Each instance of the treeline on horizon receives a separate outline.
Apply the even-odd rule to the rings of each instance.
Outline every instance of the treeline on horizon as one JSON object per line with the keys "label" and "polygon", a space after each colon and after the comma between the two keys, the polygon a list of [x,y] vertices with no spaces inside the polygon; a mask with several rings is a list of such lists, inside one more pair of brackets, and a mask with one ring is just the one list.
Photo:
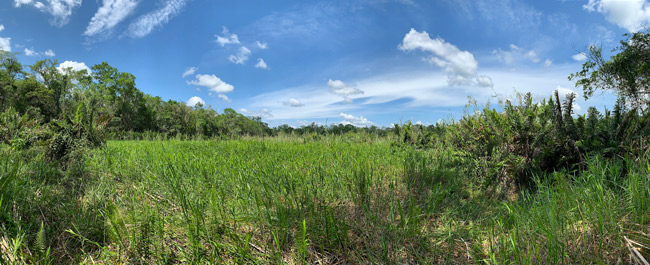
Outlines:
{"label": "treeline on horizon", "polygon": [[[462,146],[473,141],[472,137],[478,137],[480,148],[489,149],[507,140],[515,144],[525,139],[527,145],[554,142],[559,146],[569,145],[574,157],[585,151],[606,151],[616,150],[648,135],[647,126],[650,67],[649,33],[626,34],[626,39],[613,51],[618,53],[609,59],[603,57],[601,48],[591,45],[587,53],[589,58],[582,69],[568,78],[584,89],[585,99],[597,91],[613,90],[619,98],[613,110],[602,113],[591,106],[584,115],[576,115],[573,109],[574,93],[563,99],[556,95],[540,102],[533,102],[530,95],[519,95],[519,102],[506,101],[496,110],[487,106],[475,115],[466,115],[460,120],[426,126],[409,122],[391,127],[357,127],[350,124],[334,124],[327,126],[314,123],[295,128],[285,124],[272,128],[259,117],[248,117],[228,107],[221,112],[199,105],[191,107],[182,102],[172,100],[164,101],[159,97],[145,94],[136,87],[136,77],[130,73],[122,72],[105,62],[92,66],[90,74],[85,70],[63,69],[56,60],[41,60],[31,65],[22,65],[16,58],[16,53],[0,52],[0,141],[16,149],[24,149],[34,145],[49,146],[50,151],[63,154],[81,139],[83,145],[98,146],[106,139],[194,139],[229,138],[241,136],[310,135],[340,135],[352,132],[361,132],[378,136],[396,135],[396,144],[408,144],[423,147],[431,146],[435,141],[443,141],[445,131],[454,131]],[[517,135],[516,140],[506,135]],[[549,137],[559,138],[552,141]]]}

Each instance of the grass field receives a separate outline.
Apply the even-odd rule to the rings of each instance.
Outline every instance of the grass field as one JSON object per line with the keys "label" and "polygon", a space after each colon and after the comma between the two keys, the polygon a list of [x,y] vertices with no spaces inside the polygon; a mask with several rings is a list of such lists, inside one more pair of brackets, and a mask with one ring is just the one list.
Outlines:
{"label": "grass field", "polygon": [[[42,251],[39,263],[131,264],[220,263],[256,264],[419,264],[442,263],[467,264],[556,264],[631,263],[630,244],[650,245],[650,159],[612,161],[597,157],[590,158],[587,171],[571,174],[560,172],[538,177],[535,190],[521,190],[514,194],[486,187],[481,177],[481,166],[452,148],[439,148],[426,151],[392,146],[389,140],[346,137],[327,137],[314,141],[298,138],[257,138],[227,141],[109,141],[105,147],[94,150],[58,181],[39,176],[57,174],[44,165],[8,163],[10,158],[4,159],[5,176],[15,168],[15,175],[27,175],[42,187],[16,194],[33,205],[22,211],[39,211],[40,220],[27,220],[14,238],[3,239],[5,252],[20,251],[13,243],[20,241],[35,252]],[[649,256],[646,248],[638,247],[642,255]],[[76,194],[69,199],[65,192]]]}

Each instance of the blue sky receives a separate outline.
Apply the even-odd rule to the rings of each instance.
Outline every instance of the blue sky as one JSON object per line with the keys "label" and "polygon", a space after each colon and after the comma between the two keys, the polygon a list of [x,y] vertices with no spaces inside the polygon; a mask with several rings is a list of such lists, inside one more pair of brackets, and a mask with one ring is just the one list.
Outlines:
{"label": "blue sky", "polygon": [[[121,71],[134,74],[139,89],[146,93],[191,104],[202,102],[220,111],[229,107],[249,115],[260,116],[273,127],[285,123],[294,126],[315,122],[319,123],[387,126],[409,120],[429,125],[441,120],[461,117],[469,95],[482,104],[512,97],[515,92],[531,92],[539,98],[547,97],[557,89],[561,92],[582,94],[566,77],[579,70],[585,57],[580,54],[590,44],[601,45],[606,52],[615,47],[622,34],[641,30],[650,20],[650,4],[644,0],[535,1],[499,0],[417,1],[413,0],[281,1],[149,0],[5,0],[0,3],[0,49],[16,52],[25,65],[46,58],[57,59],[62,66],[82,68],[106,61]],[[604,107],[612,105],[615,97],[608,92],[585,101],[580,95],[578,114],[584,113],[588,106]]]}

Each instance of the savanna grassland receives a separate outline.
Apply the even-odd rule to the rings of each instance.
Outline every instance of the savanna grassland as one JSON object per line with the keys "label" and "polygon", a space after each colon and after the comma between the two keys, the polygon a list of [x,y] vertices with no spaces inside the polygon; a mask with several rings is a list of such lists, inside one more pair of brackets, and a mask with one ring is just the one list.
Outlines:
{"label": "savanna grassland", "polygon": [[[611,160],[596,156],[589,159],[587,169],[573,174],[558,172],[536,178],[536,189],[515,194],[511,191],[486,189],[477,173],[482,170],[463,152],[442,148],[427,150],[395,147],[386,139],[350,135],[346,137],[327,137],[314,141],[296,137],[258,138],[224,141],[110,141],[102,148],[93,150],[76,169],[80,175],[51,179],[48,165],[20,163],[17,157],[3,156],[3,180],[14,177],[20,180],[4,189],[22,188],[13,194],[26,211],[38,211],[33,215],[39,220],[21,220],[17,238],[3,237],[3,253],[7,263],[162,264],[188,263],[291,264],[305,263],[332,264],[405,264],[449,263],[462,264],[487,263],[550,264],[632,263],[628,242],[649,243],[650,199],[650,158]],[[38,232],[34,235],[26,234],[31,228]],[[32,186],[23,181],[39,183]]]}
{"label": "savanna grassland", "polygon": [[592,45],[582,70],[570,76],[588,97],[599,90],[615,90],[618,99],[612,109],[589,108],[583,113],[576,113],[574,92],[561,98],[557,90],[552,96],[538,100],[530,93],[518,94],[493,106],[470,100],[462,118],[426,126],[409,122],[385,127],[356,127],[350,124],[269,127],[260,117],[247,117],[231,109],[217,110],[149,96],[136,89],[134,76],[104,63],[93,66],[91,72],[57,68],[57,60],[40,60],[27,70],[12,54],[0,51],[0,264],[647,264],[650,248],[650,32],[629,34],[612,58],[604,59],[600,49]]}

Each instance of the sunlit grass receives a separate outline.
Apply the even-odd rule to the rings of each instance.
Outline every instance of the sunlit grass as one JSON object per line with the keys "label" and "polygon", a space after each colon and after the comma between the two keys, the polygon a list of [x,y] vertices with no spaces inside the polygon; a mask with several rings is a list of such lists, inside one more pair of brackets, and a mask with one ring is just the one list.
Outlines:
{"label": "sunlit grass", "polygon": [[[44,163],[11,163],[19,160],[15,154],[1,157],[3,192],[8,198],[1,206],[7,214],[12,212],[6,202],[10,200],[18,205],[25,216],[42,216],[37,220],[26,220],[2,234],[3,250],[18,263],[155,264],[185,263],[290,264],[406,264],[452,263],[457,264],[578,264],[632,262],[628,240],[641,244],[635,248],[647,258],[650,241],[650,166],[648,158],[606,159],[598,156],[590,158],[582,172],[559,172],[537,176],[534,187],[514,197],[486,187],[480,175],[482,165],[470,159],[466,153],[442,146],[427,150],[391,146],[390,140],[348,136],[314,138],[252,138],[224,141],[110,141],[105,147],[91,151],[79,165],[75,175],[63,174]],[[20,193],[6,192],[11,187]]]}

